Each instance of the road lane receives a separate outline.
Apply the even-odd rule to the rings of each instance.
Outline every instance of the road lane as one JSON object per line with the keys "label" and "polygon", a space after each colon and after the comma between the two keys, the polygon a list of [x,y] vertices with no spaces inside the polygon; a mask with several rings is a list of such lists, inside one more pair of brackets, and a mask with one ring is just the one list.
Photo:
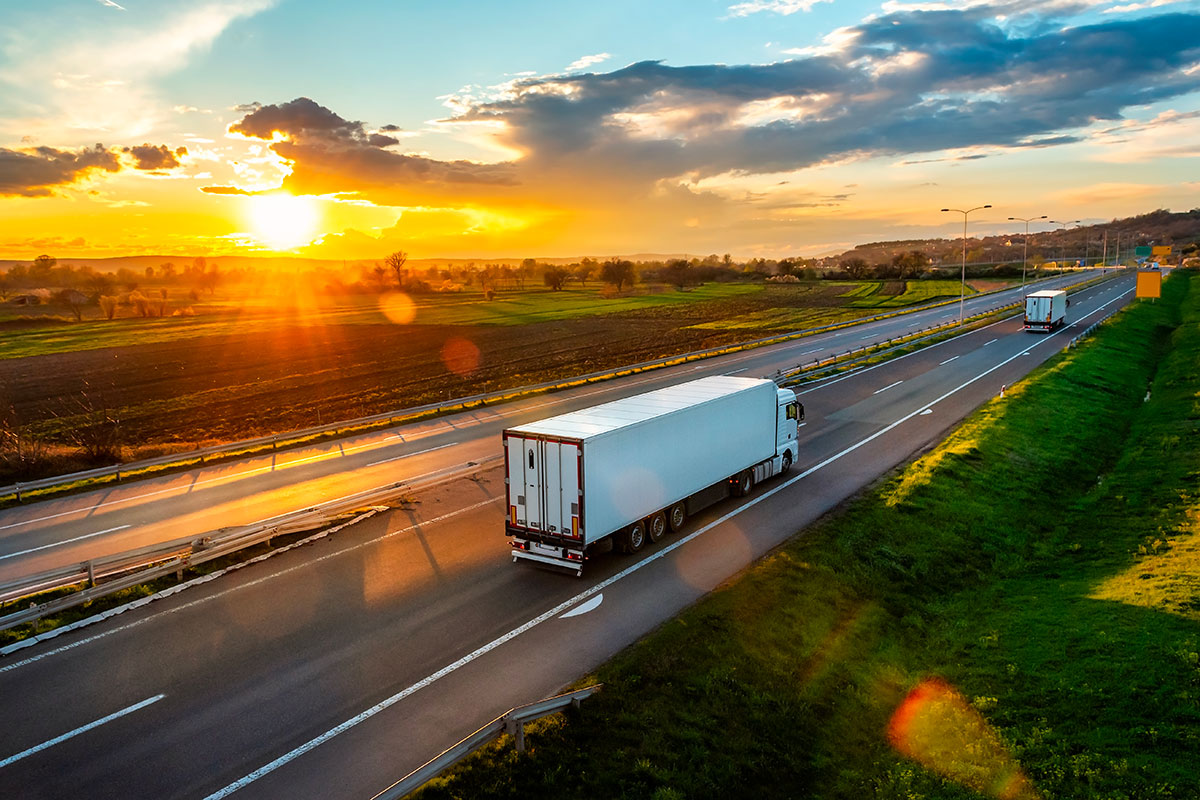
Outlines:
{"label": "road lane", "polygon": [[[92,796],[204,797],[237,783],[236,797],[366,797],[502,710],[549,693],[645,633],[919,448],[939,438],[963,415],[1063,346],[1073,331],[1044,336],[996,326],[979,332],[805,389],[810,424],[801,429],[801,457],[792,480],[763,485],[743,504],[728,500],[690,522],[687,541],[672,536],[639,561],[607,554],[592,560],[582,580],[511,564],[503,541],[500,470],[422,494],[421,502],[339,535],[125,616],[131,617],[49,646],[23,661],[0,662],[0,696],[5,698],[6,725],[0,728],[0,758],[26,749],[122,705],[113,699],[166,693],[167,699],[139,713],[137,730],[120,725],[63,743],[53,758],[43,752],[0,770],[0,795],[19,797],[30,786],[50,797],[86,792]],[[579,618],[550,617],[430,683],[426,679],[588,589],[625,574],[601,587],[605,602]],[[418,683],[422,685],[378,712],[328,738],[326,733]],[[246,778],[318,738],[321,743],[246,783]],[[1081,315],[1109,299],[1090,301],[1084,292],[1071,309]],[[897,380],[922,391],[873,393]],[[872,401],[882,404],[842,420],[840,412]]]}

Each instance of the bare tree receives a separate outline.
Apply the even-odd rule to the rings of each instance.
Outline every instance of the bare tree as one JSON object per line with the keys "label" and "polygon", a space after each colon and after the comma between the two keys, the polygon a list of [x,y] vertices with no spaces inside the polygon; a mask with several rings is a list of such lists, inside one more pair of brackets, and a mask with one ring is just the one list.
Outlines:
{"label": "bare tree", "polygon": [[68,288],[61,290],[55,294],[54,298],[56,303],[68,309],[77,321],[81,321],[83,308],[87,301],[87,298],[75,289]]}
{"label": "bare tree", "polygon": [[584,257],[574,271],[575,276],[580,282],[581,286],[586,286],[587,279],[595,272],[597,265],[596,261],[590,258]]}
{"label": "bare tree", "polygon": [[107,320],[113,320],[118,306],[118,297],[107,295],[102,295],[99,299],[99,305]]}
{"label": "bare tree", "polygon": [[405,266],[409,255],[403,251],[396,251],[385,257],[385,264],[392,270],[395,275],[397,285],[399,289],[404,290],[404,278],[407,273]]}

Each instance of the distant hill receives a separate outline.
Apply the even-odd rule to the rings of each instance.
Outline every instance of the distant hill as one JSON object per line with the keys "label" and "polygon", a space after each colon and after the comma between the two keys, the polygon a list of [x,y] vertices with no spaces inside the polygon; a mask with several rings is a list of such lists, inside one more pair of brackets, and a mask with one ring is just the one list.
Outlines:
{"label": "distant hill", "polygon": [[[347,269],[357,272],[360,267],[383,262],[384,253],[377,259],[353,259],[341,260],[292,257],[228,256],[205,257],[206,265],[215,265],[223,271],[250,269],[283,272],[302,272],[314,270],[336,270]],[[187,257],[156,255],[139,255],[107,258],[58,258],[59,263],[78,267],[87,266],[99,272],[113,273],[122,268],[141,273],[148,267],[157,268],[164,263],[172,263],[179,269],[191,264],[194,259]],[[421,270],[431,267],[465,267],[471,264],[481,268],[486,265],[517,266],[524,260],[520,258],[415,258],[408,261],[409,268]],[[695,256],[687,254],[631,254],[616,257],[637,262],[666,261],[674,259],[690,259]],[[565,265],[579,263],[585,256],[570,257],[535,258],[541,264]],[[19,264],[29,265],[32,258],[22,260],[0,259],[0,271]],[[591,256],[601,262],[613,256]]]}
{"label": "distant hill", "polygon": [[[1122,258],[1131,257],[1133,247],[1148,245],[1173,245],[1177,248],[1200,241],[1200,208],[1186,212],[1154,211],[1143,215],[1083,226],[1045,230],[1045,220],[1030,225],[1029,258],[1040,255],[1049,260],[1056,258],[1098,258],[1106,253],[1110,259],[1116,257],[1118,242]],[[825,263],[833,265],[850,258],[861,258],[871,265],[890,262],[897,255],[914,250],[921,251],[938,263],[952,263],[961,258],[962,238],[938,238],[874,242],[862,244],[840,254],[822,259]],[[967,238],[968,261],[999,262],[1021,260],[1023,251],[1024,223],[1015,222],[1012,234]]]}

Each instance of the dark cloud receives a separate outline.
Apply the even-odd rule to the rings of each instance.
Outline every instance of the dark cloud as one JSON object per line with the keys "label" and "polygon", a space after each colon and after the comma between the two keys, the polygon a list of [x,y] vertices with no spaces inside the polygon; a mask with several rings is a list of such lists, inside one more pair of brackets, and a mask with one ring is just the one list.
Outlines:
{"label": "dark cloud", "polygon": [[[443,161],[393,152],[386,148],[399,144],[396,138],[367,130],[362,122],[349,121],[308,98],[303,97],[278,105],[254,105],[252,112],[228,127],[232,133],[273,142],[271,149],[294,166],[286,184],[291,190],[308,193],[322,193],[350,188],[381,187],[401,194],[406,191],[431,193],[454,192],[455,188],[470,185],[512,185],[515,181],[511,166],[482,164],[466,161]],[[386,126],[384,130],[396,130],[395,126]]]}
{"label": "dark cloud", "polygon": [[52,195],[55,188],[69,185],[96,171],[117,172],[121,167],[117,154],[98,143],[92,148],[84,148],[78,151],[62,150],[44,146],[23,150],[0,149],[0,196],[19,196],[36,197]]}
{"label": "dark cloud", "polygon": [[151,170],[172,169],[180,166],[179,158],[188,154],[186,147],[179,147],[173,150],[164,145],[156,146],[148,144],[123,148],[123,152],[131,154],[135,160],[135,168],[141,170]]}
{"label": "dark cloud", "polygon": [[615,172],[654,178],[738,171],[756,173],[796,169],[846,157],[919,153],[973,146],[1010,147],[1048,146],[1078,140],[1057,131],[1120,118],[1125,109],[1176,97],[1200,89],[1200,74],[1191,68],[1200,60],[1200,14],[1175,13],[1068,28],[1028,19],[1005,28],[996,21],[996,8],[978,7],[965,11],[913,11],[888,14],[852,27],[842,51],[767,65],[670,67],[658,62],[637,63],[610,73],[529,78],[516,82],[506,99],[474,104],[456,120],[505,122],[512,145],[543,169],[583,163],[609,175]]}

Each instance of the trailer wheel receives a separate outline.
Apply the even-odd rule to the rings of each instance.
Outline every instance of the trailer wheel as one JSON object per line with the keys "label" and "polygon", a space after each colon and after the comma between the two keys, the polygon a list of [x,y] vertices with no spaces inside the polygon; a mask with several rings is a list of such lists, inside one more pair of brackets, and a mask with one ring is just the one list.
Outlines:
{"label": "trailer wheel", "polygon": [[781,474],[786,473],[791,469],[793,461],[791,451],[787,449],[782,457]]}
{"label": "trailer wheel", "polygon": [[672,532],[677,532],[681,530],[686,520],[686,508],[684,502],[678,502],[669,509],[668,516],[668,522]]}
{"label": "trailer wheel", "polygon": [[750,470],[745,470],[737,476],[737,478],[733,493],[736,496],[740,497],[748,495],[753,485],[753,476]]}
{"label": "trailer wheel", "polygon": [[650,542],[655,543],[659,541],[666,531],[667,527],[666,516],[661,512],[657,512],[648,518],[647,527],[647,534]]}
{"label": "trailer wheel", "polygon": [[632,554],[638,552],[644,546],[646,538],[646,527],[644,521],[639,520],[631,525],[622,532],[620,539],[620,546],[623,553]]}

